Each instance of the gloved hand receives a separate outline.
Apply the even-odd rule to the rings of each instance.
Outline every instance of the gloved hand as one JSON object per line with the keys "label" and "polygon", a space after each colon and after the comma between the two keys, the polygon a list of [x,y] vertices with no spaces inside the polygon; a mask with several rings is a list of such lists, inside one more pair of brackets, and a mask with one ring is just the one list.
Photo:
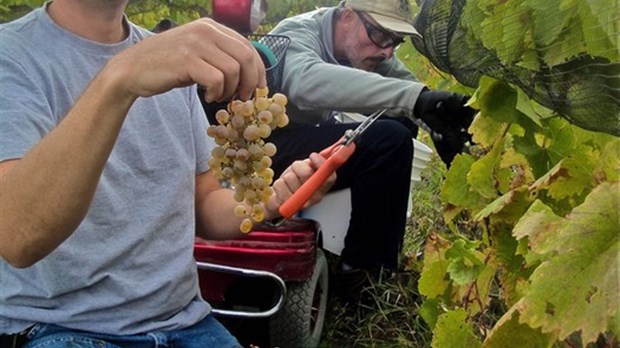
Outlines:
{"label": "gloved hand", "polygon": [[466,142],[471,141],[471,136],[466,132],[477,111],[465,105],[467,101],[468,97],[457,93],[435,90],[424,89],[419,96],[414,108],[414,117],[421,119],[432,131],[432,139],[440,157],[445,164],[449,167],[453,159],[458,153],[462,153]]}

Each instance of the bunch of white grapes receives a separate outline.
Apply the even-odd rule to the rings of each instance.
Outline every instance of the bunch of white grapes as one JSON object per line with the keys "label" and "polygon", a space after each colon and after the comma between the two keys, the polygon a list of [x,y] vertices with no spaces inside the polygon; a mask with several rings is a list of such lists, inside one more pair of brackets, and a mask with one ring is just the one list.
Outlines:
{"label": "bunch of white grapes", "polygon": [[207,134],[214,139],[217,145],[213,150],[209,165],[219,180],[230,183],[234,189],[234,199],[241,204],[235,207],[235,216],[244,217],[239,229],[245,233],[251,232],[254,222],[264,221],[264,205],[273,193],[272,185],[274,172],[271,168],[272,162],[271,158],[276,152],[276,147],[273,143],[265,142],[265,138],[269,137],[273,129],[286,126],[289,121],[286,111],[287,97],[280,93],[275,93],[272,97],[268,97],[268,87],[257,89],[253,99],[247,101],[233,100],[228,104],[227,109],[218,110],[215,115],[218,125],[212,125],[208,127]]}

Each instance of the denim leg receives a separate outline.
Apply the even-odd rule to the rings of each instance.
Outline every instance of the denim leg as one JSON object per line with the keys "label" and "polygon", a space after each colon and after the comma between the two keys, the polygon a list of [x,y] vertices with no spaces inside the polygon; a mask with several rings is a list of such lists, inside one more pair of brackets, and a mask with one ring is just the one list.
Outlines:
{"label": "denim leg", "polygon": [[238,341],[225,327],[210,314],[200,322],[188,328],[182,330],[178,330],[170,333],[170,337],[171,347],[180,348],[203,348],[207,347],[230,348],[243,348]]}
{"label": "denim leg", "polygon": [[118,346],[110,343],[98,338],[93,338],[79,331],[68,329],[52,324],[36,324],[30,331],[27,337],[29,341],[21,347],[26,348],[121,348]]}
{"label": "denim leg", "polygon": [[207,347],[238,348],[242,347],[236,339],[212,315],[209,315],[193,326],[184,329],[169,331],[160,331],[128,336],[107,335],[73,330],[50,324],[37,324],[31,331],[28,336],[29,341],[22,348],[159,348],[171,347],[188,348],[203,348]]}

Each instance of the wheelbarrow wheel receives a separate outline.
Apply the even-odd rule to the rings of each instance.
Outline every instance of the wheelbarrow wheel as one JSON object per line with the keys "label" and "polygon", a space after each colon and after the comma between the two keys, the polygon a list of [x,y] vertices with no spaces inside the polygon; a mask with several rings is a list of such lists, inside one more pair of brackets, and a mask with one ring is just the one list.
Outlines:
{"label": "wheelbarrow wheel", "polygon": [[301,282],[287,282],[287,294],[284,305],[270,320],[269,325],[271,347],[315,347],[319,345],[324,323],[327,302],[328,280],[328,266],[326,258],[321,249],[317,251],[316,260],[312,276],[308,280]]}

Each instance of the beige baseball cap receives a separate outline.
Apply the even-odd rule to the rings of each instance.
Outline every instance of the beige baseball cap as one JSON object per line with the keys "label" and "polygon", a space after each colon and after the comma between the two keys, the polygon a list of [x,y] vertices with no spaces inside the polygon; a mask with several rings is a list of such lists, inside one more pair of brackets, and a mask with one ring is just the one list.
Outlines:
{"label": "beige baseball cap", "polygon": [[388,30],[397,33],[411,35],[420,35],[412,24],[412,18],[409,0],[346,0],[345,5],[347,7],[367,13],[381,26]]}

